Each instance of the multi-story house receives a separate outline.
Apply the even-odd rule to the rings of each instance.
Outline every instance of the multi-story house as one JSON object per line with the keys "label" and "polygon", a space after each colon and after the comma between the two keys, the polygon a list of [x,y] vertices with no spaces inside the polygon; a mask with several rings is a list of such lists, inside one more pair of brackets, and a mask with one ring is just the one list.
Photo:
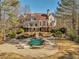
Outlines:
{"label": "multi-story house", "polygon": [[53,14],[48,12],[48,14],[37,13],[25,14],[26,19],[28,16],[29,18],[25,21],[23,23],[23,27],[27,29],[25,30],[29,32],[35,32],[33,31],[38,32],[39,31],[46,32],[51,30],[55,27],[56,23],[56,19],[55,21]]}

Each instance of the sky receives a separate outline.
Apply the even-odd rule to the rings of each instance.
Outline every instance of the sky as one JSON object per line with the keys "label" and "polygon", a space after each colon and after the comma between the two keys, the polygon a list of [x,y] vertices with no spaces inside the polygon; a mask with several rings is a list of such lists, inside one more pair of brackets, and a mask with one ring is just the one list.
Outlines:
{"label": "sky", "polygon": [[59,0],[20,0],[20,4],[22,8],[24,5],[28,5],[30,9],[31,12],[34,13],[46,13],[48,8],[49,9],[51,10],[49,11],[55,12],[58,5],[59,4],[57,4]]}

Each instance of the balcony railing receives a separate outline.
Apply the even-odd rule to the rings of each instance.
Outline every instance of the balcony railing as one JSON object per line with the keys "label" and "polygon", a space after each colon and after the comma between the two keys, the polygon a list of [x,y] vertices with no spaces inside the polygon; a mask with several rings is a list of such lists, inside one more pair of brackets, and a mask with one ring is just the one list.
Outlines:
{"label": "balcony railing", "polygon": [[43,21],[36,21],[34,22],[28,21],[23,24],[24,27],[29,28],[34,28],[47,27],[53,27],[53,24],[49,26],[47,21],[45,20]]}

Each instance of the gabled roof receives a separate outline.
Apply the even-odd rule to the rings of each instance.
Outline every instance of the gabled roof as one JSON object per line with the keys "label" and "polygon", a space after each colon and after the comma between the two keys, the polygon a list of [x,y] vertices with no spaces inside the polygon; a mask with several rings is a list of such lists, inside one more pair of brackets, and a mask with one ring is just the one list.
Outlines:
{"label": "gabled roof", "polygon": [[37,13],[32,13],[31,16],[35,18],[37,19],[35,20],[43,20],[48,19],[48,18],[47,14]]}
{"label": "gabled roof", "polygon": [[[24,16],[22,15],[19,18],[21,19],[28,18],[28,19],[30,18],[30,19],[32,18],[36,20],[45,20],[48,19],[48,15],[43,13],[31,13],[31,14],[25,14]],[[28,18],[28,17],[30,17]]]}

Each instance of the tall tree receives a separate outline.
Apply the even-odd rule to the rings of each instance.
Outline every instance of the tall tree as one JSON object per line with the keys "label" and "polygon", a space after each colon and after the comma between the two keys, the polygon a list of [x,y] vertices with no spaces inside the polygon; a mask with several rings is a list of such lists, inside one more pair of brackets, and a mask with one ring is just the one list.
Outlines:
{"label": "tall tree", "polygon": [[75,31],[76,29],[76,21],[78,20],[77,17],[78,13],[77,15],[77,10],[79,9],[79,5],[77,4],[77,0],[61,0],[61,2],[57,4],[60,6],[57,8],[57,11],[56,15],[64,20],[61,21],[65,20],[63,19],[67,19],[67,18],[72,21],[71,24],[72,22],[72,27]]}
{"label": "tall tree", "polygon": [[[6,31],[13,27],[14,27],[14,25],[12,25],[16,23],[13,21],[18,19],[16,16],[16,12],[14,12],[18,6],[19,2],[18,0],[3,0],[0,2],[1,6],[0,4],[1,8],[0,9],[1,13],[0,13],[2,17],[2,19],[0,21],[0,31],[4,34],[4,38],[6,33],[7,35]],[[1,17],[0,16],[0,18],[1,18]]]}

